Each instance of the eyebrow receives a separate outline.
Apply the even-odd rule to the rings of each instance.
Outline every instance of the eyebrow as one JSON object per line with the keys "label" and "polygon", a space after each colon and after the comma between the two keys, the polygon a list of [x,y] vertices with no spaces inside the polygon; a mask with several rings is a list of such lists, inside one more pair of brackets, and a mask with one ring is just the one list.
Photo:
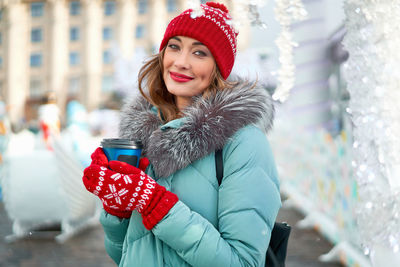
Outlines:
{"label": "eyebrow", "polygon": [[[201,45],[205,46],[203,43],[199,42],[193,42],[192,45]],[[174,36],[176,37],[172,37],[171,39],[174,39],[180,42],[182,42],[182,40],[178,37]]]}

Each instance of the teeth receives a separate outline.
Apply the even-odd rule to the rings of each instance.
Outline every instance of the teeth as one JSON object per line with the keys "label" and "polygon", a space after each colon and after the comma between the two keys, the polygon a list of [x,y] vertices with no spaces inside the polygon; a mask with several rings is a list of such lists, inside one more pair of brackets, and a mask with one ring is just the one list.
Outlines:
{"label": "teeth", "polygon": [[189,77],[181,76],[176,74],[174,76],[185,79],[192,79]]}

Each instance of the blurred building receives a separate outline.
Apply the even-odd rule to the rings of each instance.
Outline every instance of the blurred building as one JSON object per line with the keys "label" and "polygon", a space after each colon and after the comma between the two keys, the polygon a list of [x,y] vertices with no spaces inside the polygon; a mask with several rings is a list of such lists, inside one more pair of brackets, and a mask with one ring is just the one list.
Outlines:
{"label": "blurred building", "polygon": [[[28,121],[37,119],[37,108],[46,92],[55,91],[58,98],[57,102],[62,111],[69,99],[77,99],[91,110],[108,100],[113,92],[113,74],[114,70],[111,49],[115,43],[124,57],[130,58],[138,47],[144,47],[148,53],[156,52],[166,26],[172,18],[188,7],[188,0],[84,0],[80,1],[58,0],[39,1],[35,0],[0,0],[0,93],[10,108],[10,119],[14,124],[22,120]],[[247,46],[248,32],[246,26],[240,29],[239,49]],[[234,5],[232,0],[223,1],[231,11],[231,13],[240,12],[240,8]]]}

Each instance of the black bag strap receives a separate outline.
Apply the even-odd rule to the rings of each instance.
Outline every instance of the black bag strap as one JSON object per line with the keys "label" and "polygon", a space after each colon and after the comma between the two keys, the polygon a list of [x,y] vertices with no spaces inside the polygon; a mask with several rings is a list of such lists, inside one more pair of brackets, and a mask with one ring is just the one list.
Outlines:
{"label": "black bag strap", "polygon": [[223,176],[223,164],[222,149],[219,149],[215,151],[215,156],[216,174],[218,182],[218,185],[221,185],[222,180]]}
{"label": "black bag strap", "polygon": [[287,250],[291,228],[287,223],[283,223],[275,222],[273,229],[272,228],[270,243],[267,252],[265,266],[272,267],[284,267],[286,258]]}
{"label": "black bag strap", "polygon": [[[291,227],[285,223],[281,223],[275,222],[274,226],[271,233],[271,237],[269,247],[266,254],[266,259],[265,266],[272,267],[285,267],[285,262],[288,243]],[[215,150],[215,156],[216,174],[219,186],[220,186],[223,178],[223,162],[222,149]]]}

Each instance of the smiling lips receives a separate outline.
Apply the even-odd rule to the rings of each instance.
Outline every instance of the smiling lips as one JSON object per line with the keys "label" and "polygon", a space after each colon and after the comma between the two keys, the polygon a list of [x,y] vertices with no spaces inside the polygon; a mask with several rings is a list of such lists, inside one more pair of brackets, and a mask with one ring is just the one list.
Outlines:
{"label": "smiling lips", "polygon": [[174,81],[182,83],[187,82],[188,82],[194,79],[194,78],[187,76],[186,75],[174,72],[170,72],[170,76]]}

